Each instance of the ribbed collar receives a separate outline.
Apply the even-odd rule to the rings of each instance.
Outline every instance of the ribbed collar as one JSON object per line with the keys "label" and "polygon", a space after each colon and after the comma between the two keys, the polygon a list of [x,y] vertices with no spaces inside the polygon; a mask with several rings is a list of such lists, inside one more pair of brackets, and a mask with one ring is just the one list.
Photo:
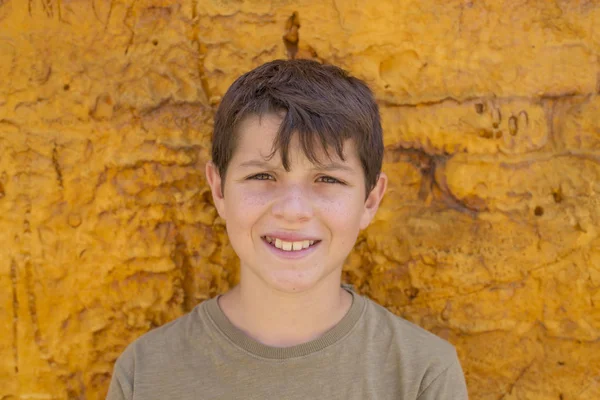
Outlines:
{"label": "ribbed collar", "polygon": [[279,360],[305,356],[323,349],[335,343],[348,334],[358,321],[364,310],[366,303],[363,297],[355,293],[346,285],[342,286],[351,294],[353,299],[351,307],[343,318],[335,326],[318,338],[305,343],[289,347],[272,347],[261,343],[251,338],[232,324],[223,312],[218,304],[218,296],[202,303],[202,309],[220,332],[228,338],[236,345],[248,352],[260,357]]}

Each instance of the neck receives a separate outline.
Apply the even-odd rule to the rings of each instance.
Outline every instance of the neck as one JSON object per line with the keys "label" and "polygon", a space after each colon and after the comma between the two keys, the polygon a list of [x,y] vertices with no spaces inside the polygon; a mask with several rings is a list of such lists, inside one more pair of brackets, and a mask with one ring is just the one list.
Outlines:
{"label": "neck", "polygon": [[352,302],[352,295],[342,288],[339,277],[336,282],[324,282],[320,285],[300,293],[289,293],[277,291],[262,285],[255,285],[242,279],[241,283],[219,299],[219,305],[231,323],[250,337],[266,345],[276,347],[288,347],[308,342],[319,337],[337,324],[349,310]]}

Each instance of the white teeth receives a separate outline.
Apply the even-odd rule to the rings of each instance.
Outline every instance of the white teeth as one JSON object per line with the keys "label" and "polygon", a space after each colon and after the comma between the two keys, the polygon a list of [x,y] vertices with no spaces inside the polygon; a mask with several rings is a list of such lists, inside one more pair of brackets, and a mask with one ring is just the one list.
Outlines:
{"label": "white teeth", "polygon": [[285,251],[298,251],[307,248],[311,246],[316,242],[313,240],[308,240],[291,242],[280,240],[282,239],[265,236],[265,240],[269,243],[274,245],[277,248],[281,249]]}

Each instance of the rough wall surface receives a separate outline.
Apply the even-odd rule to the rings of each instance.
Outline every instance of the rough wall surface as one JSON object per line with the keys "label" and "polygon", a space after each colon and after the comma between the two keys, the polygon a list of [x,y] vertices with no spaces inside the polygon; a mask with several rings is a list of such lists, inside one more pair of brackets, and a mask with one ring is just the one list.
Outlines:
{"label": "rough wall surface", "polygon": [[0,0],[0,355],[0,399],[103,399],[115,358],[135,337],[190,310],[196,303],[228,289],[237,280],[237,262],[212,204],[203,174],[215,105],[236,76],[270,59],[297,56],[337,64],[366,80],[376,92],[384,123],[386,150],[385,171],[393,178],[376,222],[361,236],[346,265],[344,278],[362,293],[457,345],[472,399],[600,399],[600,20],[600,1],[486,0],[338,1],[150,0]]}

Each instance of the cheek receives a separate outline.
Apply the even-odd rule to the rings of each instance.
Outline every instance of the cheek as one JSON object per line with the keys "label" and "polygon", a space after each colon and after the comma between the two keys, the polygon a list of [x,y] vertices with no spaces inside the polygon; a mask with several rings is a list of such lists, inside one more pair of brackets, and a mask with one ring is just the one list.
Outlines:
{"label": "cheek", "polygon": [[323,217],[333,226],[343,228],[350,228],[358,223],[362,214],[362,205],[353,195],[341,195],[339,196],[319,199],[319,208]]}
{"label": "cheek", "polygon": [[268,192],[262,191],[240,190],[236,192],[232,192],[230,197],[226,198],[226,202],[228,210],[228,215],[232,216],[237,222],[239,224],[247,225],[253,223],[257,217],[263,214],[270,201],[270,196]]}

